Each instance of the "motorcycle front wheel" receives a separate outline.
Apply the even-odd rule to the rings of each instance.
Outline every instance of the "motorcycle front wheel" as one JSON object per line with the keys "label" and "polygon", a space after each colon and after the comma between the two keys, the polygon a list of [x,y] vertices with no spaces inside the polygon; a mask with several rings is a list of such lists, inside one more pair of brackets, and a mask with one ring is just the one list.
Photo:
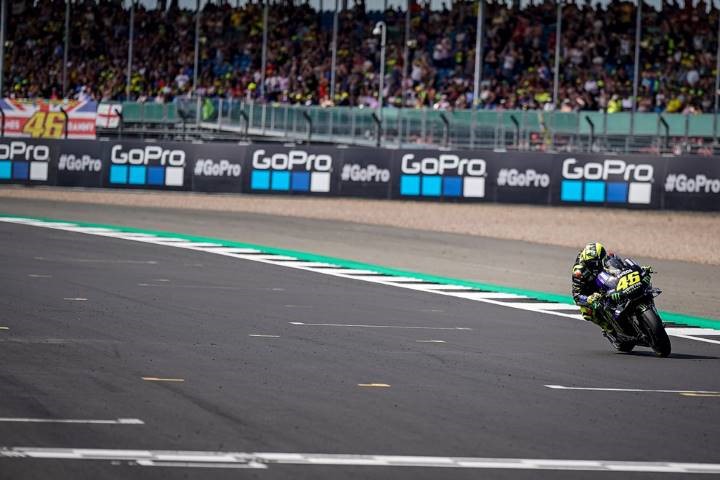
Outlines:
{"label": "motorcycle front wheel", "polygon": [[648,309],[640,314],[640,319],[642,327],[648,339],[650,346],[657,356],[662,357],[668,357],[671,352],[671,343],[660,318],[653,309]]}

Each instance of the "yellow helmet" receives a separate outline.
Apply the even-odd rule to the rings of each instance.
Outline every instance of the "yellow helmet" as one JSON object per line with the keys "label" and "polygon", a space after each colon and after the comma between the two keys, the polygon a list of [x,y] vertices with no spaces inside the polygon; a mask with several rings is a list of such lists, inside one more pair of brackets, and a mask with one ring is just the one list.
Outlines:
{"label": "yellow helmet", "polygon": [[586,245],[580,254],[580,259],[584,264],[593,269],[598,269],[607,255],[605,247],[600,242],[591,242]]}

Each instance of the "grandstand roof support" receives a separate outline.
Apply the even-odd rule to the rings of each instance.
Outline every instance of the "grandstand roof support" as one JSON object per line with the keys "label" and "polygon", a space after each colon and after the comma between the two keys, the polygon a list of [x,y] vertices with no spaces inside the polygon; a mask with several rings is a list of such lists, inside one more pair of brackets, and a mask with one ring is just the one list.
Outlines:
{"label": "grandstand roof support", "polygon": [[200,19],[201,14],[200,5],[200,0],[196,0],[195,27],[194,50],[193,79],[192,92],[194,96],[197,90],[198,82],[199,58],[199,51]]}
{"label": "grandstand roof support", "polygon": [[403,70],[401,94],[402,96],[402,106],[405,107],[408,96],[407,95],[407,81],[409,74],[409,50],[410,34],[411,12],[411,7],[413,0],[406,0],[405,25],[405,38],[403,54]]}
{"label": "grandstand roof support", "polygon": [[379,86],[378,97],[378,116],[381,123],[383,119],[384,93],[384,80],[385,74],[386,54],[387,32],[387,24],[383,21],[378,21],[373,31],[373,35],[378,35],[381,37],[380,63]]}
{"label": "grandstand roof support", "polygon": [[475,53],[474,78],[473,100],[473,104],[476,109],[480,103],[480,85],[482,74],[483,33],[484,19],[484,0],[478,0],[478,2],[476,36]]}
{"label": "grandstand roof support", "polygon": [[630,134],[633,135],[635,131],[634,125],[635,115],[637,111],[637,103],[640,68],[640,47],[642,28],[642,6],[643,0],[637,0],[636,19],[635,44],[633,80],[632,107],[632,113],[630,121]]}
{"label": "grandstand roof support", "polygon": [[261,70],[260,95],[260,99],[264,99],[265,95],[265,86],[266,70],[267,58],[268,24],[268,16],[269,4],[267,0],[263,1],[263,34],[262,47]]}
{"label": "grandstand roof support", "polygon": [[129,30],[128,45],[128,58],[126,80],[126,100],[130,101],[131,87],[132,71],[133,53],[134,31],[134,21],[135,5],[137,0],[132,0],[130,8]]}
{"label": "grandstand roof support", "polygon": [[335,0],[335,6],[333,18],[332,47],[331,73],[330,84],[330,100],[335,103],[336,85],[337,50],[337,37],[338,33],[339,11],[339,0]]}
{"label": "grandstand roof support", "polygon": [[561,49],[562,27],[562,11],[563,5],[562,0],[557,0],[557,9],[556,30],[555,49],[554,68],[553,91],[553,103],[556,109],[558,108],[559,96],[559,81],[560,61]]}
{"label": "grandstand roof support", "polygon": [[4,77],[4,60],[5,54],[4,49],[5,41],[5,37],[7,10],[7,0],[0,0],[0,68],[0,97],[2,97],[4,90],[3,91],[4,83],[3,84]]}
{"label": "grandstand roof support", "polygon": [[69,42],[70,35],[69,31],[70,25],[70,0],[66,0],[65,22],[64,33],[63,63],[62,76],[62,88],[63,90],[62,95],[64,99],[67,95],[67,68],[68,64]]}
{"label": "grandstand roof support", "polygon": [[718,135],[718,112],[720,105],[720,7],[718,10],[718,35],[717,39],[718,41],[716,57],[716,76],[715,80],[714,103],[713,134],[715,143],[717,143]]}

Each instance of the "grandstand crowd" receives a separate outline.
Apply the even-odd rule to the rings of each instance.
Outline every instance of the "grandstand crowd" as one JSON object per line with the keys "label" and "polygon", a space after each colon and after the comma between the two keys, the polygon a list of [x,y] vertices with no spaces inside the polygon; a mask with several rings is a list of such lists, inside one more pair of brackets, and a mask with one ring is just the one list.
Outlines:
{"label": "grandstand crowd", "polygon": [[[380,55],[379,38],[371,33],[376,20],[384,19],[388,26],[387,73],[383,95],[387,105],[443,109],[472,108],[477,4],[456,1],[442,11],[432,11],[425,3],[412,3],[407,78],[404,74],[405,20],[404,11],[367,12],[361,0],[339,14],[336,97],[330,98],[333,12],[316,12],[307,4],[277,3],[269,6],[268,53],[264,90],[261,96],[262,4],[235,7],[225,2],[205,5],[201,15],[200,64],[197,94],[274,102],[328,105],[376,106]],[[552,105],[556,7],[551,1],[522,8],[505,3],[487,2],[480,107],[489,109],[508,108],[623,111],[631,109],[635,20],[635,3],[612,1],[606,4],[572,3],[563,8],[559,105]],[[125,99],[130,11],[117,1],[80,0],[72,4],[67,92],[61,91],[65,2],[60,0],[41,0],[12,5],[8,26],[5,71],[5,96],[19,97]],[[638,110],[649,112],[713,112],[718,11],[701,1],[693,6],[689,0],[683,5],[665,1],[658,10],[644,6]],[[166,102],[192,93],[195,29],[194,12],[171,5],[165,9],[136,8],[130,99],[152,102]]]}

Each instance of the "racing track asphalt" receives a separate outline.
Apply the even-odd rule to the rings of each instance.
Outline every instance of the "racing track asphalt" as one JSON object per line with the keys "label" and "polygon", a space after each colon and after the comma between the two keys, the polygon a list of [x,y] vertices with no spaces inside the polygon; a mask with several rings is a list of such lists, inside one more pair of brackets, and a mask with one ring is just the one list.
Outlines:
{"label": "racing track asphalt", "polygon": [[[0,417],[113,419],[138,417],[145,425],[89,425],[0,423],[1,446],[279,452],[701,462],[718,462],[720,398],[672,394],[563,391],[546,389],[544,385],[693,390],[720,390],[720,346],[673,338],[674,356],[665,360],[642,354],[614,354],[594,326],[574,320],[173,248],[18,225],[0,224],[0,325],[10,329],[0,331]],[[0,458],[0,479],[153,478],[260,478],[264,479],[337,478],[447,479],[494,478],[657,478],[657,474],[601,473],[546,471],[271,465],[266,471],[128,466],[122,462]],[[311,323],[376,324],[395,326],[467,327],[469,331],[296,326],[293,321]],[[143,381],[144,376],[184,379],[183,383]],[[391,388],[362,388],[366,383],[387,383]],[[421,343],[417,340],[443,340],[447,343]]]}
{"label": "racing track asphalt", "polygon": [[[527,242],[342,222],[237,212],[202,211],[170,208],[153,208],[154,198],[152,192],[146,192],[148,207],[99,205],[41,200],[2,198],[0,213],[46,217],[64,220],[104,223],[206,236],[333,256],[412,271],[515,287],[569,295],[570,271],[578,250]],[[720,270],[719,266],[648,258],[636,258],[640,263],[652,265],[658,271],[654,282],[664,291],[657,301],[659,309],[719,319],[720,301]],[[608,248],[622,254],[621,235],[609,231],[603,240]],[[193,202],[193,195],[180,191],[177,202]],[[647,232],[648,241],[652,243],[652,232]]]}

